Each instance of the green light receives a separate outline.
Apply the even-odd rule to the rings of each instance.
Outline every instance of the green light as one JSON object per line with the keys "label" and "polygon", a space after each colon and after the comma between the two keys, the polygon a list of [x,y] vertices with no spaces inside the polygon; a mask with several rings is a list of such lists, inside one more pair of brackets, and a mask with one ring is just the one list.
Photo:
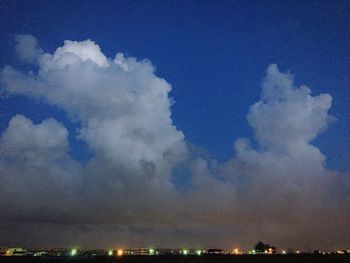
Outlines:
{"label": "green light", "polygon": [[149,254],[152,255],[154,255],[154,251],[155,252],[153,248],[150,248],[149,250]]}
{"label": "green light", "polygon": [[255,253],[256,255],[256,251],[254,249],[249,251],[248,250],[248,254],[254,255]]}
{"label": "green light", "polygon": [[108,256],[112,256],[113,254],[113,250],[109,250],[108,252]]}
{"label": "green light", "polygon": [[189,251],[190,250],[184,249],[183,251],[183,255],[188,255]]}
{"label": "green light", "polygon": [[70,254],[72,255],[70,256],[75,256],[77,253],[77,249],[72,249]]}
{"label": "green light", "polygon": [[202,253],[202,251],[200,250],[196,250],[196,253],[199,257]]}

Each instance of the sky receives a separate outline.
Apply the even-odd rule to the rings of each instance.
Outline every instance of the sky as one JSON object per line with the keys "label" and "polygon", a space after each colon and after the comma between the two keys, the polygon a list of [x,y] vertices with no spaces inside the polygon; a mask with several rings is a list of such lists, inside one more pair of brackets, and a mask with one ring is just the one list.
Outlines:
{"label": "sky", "polygon": [[201,1],[0,1],[0,16],[0,245],[12,246],[149,247],[251,247],[258,239],[281,248],[326,249],[350,247],[349,209],[350,193],[350,59],[350,2],[343,1]]}

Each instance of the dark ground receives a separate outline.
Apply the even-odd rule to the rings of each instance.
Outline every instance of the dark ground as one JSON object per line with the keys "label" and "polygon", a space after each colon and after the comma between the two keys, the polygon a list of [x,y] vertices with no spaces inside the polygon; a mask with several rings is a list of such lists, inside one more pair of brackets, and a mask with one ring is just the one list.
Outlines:
{"label": "dark ground", "polygon": [[101,257],[91,258],[75,256],[77,257],[53,257],[49,258],[41,257],[0,257],[0,263],[4,262],[17,263],[31,263],[35,262],[44,263],[59,263],[67,262],[72,263],[76,262],[83,263],[85,262],[92,263],[164,263],[172,262],[173,263],[230,263],[261,263],[265,262],[270,263],[292,263],[296,262],[309,263],[315,262],[346,263],[350,263],[350,255],[251,255],[247,256],[133,256],[111,257]]}

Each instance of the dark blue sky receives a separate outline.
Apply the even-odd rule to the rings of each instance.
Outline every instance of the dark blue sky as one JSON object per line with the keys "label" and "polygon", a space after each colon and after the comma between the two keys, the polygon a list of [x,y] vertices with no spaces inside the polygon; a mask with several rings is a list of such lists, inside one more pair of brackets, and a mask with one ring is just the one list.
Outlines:
{"label": "dark blue sky", "polygon": [[[207,149],[219,160],[228,160],[233,154],[232,145],[235,139],[242,137],[252,138],[253,134],[245,119],[249,106],[259,99],[261,81],[269,64],[277,63],[282,71],[290,70],[295,76],[295,81],[298,85],[307,84],[315,95],[322,93],[330,93],[334,99],[330,113],[338,119],[314,142],[327,157],[328,164],[332,169],[345,170],[350,168],[350,18],[350,1],[241,1],[0,1],[0,11],[1,38],[0,45],[0,66],[8,64],[18,67],[23,67],[14,55],[14,37],[18,34],[31,34],[38,38],[40,46],[47,52],[52,52],[67,39],[74,40],[90,39],[96,42],[107,56],[112,57],[119,51],[140,59],[149,58],[157,69],[157,75],[166,79],[173,87],[172,95],[176,103],[172,108],[173,120],[178,129],[183,131],[188,141]],[[75,140],[75,131],[79,124],[72,124],[62,110],[27,98],[14,97],[0,99],[0,131],[4,130],[13,114],[21,113],[37,122],[52,116],[62,122],[70,131],[70,142],[74,159],[87,160],[89,155],[83,142]]]}

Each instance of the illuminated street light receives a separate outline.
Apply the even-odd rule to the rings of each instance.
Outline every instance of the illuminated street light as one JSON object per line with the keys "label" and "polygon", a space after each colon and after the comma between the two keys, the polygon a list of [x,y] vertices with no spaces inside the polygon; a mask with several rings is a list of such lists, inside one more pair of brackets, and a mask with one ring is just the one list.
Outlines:
{"label": "illuminated street light", "polygon": [[124,252],[123,251],[122,249],[118,249],[117,252],[117,256],[122,256]]}
{"label": "illuminated street light", "polygon": [[248,251],[248,254],[255,255],[256,254],[256,250],[253,249],[253,250]]}
{"label": "illuminated street light", "polygon": [[196,253],[199,257],[202,253],[202,251],[200,250],[196,250]]}
{"label": "illuminated street light", "polygon": [[184,249],[182,251],[183,256],[184,255],[188,255],[189,251],[190,250]]}
{"label": "illuminated street light", "polygon": [[75,248],[71,250],[70,255],[73,256],[77,255],[77,248],[76,250]]}
{"label": "illuminated street light", "polygon": [[108,256],[112,256],[113,254],[113,250],[109,250],[108,252]]}
{"label": "illuminated street light", "polygon": [[153,248],[150,248],[149,251],[149,255],[154,255],[155,251]]}
{"label": "illuminated street light", "polygon": [[240,248],[236,248],[233,250],[233,254],[236,255],[240,255],[241,253],[239,249]]}

